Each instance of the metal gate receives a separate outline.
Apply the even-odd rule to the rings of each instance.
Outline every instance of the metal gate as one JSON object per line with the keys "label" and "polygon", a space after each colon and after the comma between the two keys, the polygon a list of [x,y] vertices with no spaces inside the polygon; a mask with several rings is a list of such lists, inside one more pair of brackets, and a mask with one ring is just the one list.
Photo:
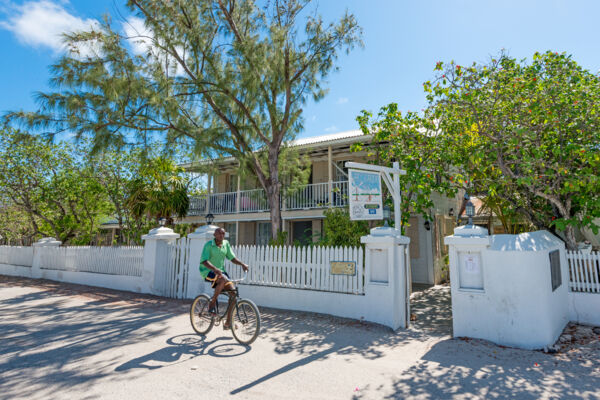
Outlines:
{"label": "metal gate", "polygon": [[167,267],[164,271],[165,274],[164,279],[165,286],[164,296],[167,297],[181,299],[185,298],[187,291],[190,266],[190,248],[191,240],[186,237],[183,237],[173,242],[168,244],[167,261]]}

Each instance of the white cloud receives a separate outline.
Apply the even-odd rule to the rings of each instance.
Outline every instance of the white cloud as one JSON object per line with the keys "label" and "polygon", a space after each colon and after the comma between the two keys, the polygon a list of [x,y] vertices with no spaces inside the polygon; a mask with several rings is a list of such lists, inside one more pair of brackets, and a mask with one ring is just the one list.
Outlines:
{"label": "white cloud", "polygon": [[7,20],[0,21],[0,27],[10,31],[15,35],[20,42],[29,45],[36,47],[47,47],[56,52],[61,52],[65,50],[61,35],[66,32],[85,30],[99,27],[98,21],[94,19],[83,19],[75,16],[66,11],[64,7],[51,1],[45,0],[27,2],[19,6],[12,6]]}
{"label": "white cloud", "polygon": [[338,104],[343,104],[348,103],[349,99],[345,97],[340,97],[342,98],[338,98],[337,103]]}
{"label": "white cloud", "polygon": [[332,132],[337,132],[338,130],[337,126],[333,125],[325,129],[325,132],[331,133]]}
{"label": "white cloud", "polygon": [[[143,19],[136,17],[129,17],[123,24],[123,30],[134,54],[143,55],[151,53],[153,57],[163,60],[165,59],[164,52],[156,48],[154,44],[154,35],[152,31],[145,26]],[[169,64],[176,67],[175,74],[177,76],[181,76],[185,74],[183,67],[173,58],[169,56]],[[177,52],[182,55],[184,50],[180,48],[176,48]]]}
{"label": "white cloud", "polygon": [[131,46],[133,52],[138,55],[147,53],[152,47],[152,38],[153,36],[151,31],[145,27],[143,19],[136,17],[129,17],[123,24],[123,30]]}

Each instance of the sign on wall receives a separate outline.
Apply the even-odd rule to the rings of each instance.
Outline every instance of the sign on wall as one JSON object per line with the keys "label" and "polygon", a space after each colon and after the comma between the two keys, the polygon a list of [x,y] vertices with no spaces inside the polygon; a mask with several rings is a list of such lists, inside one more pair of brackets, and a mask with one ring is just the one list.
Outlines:
{"label": "sign on wall", "polygon": [[370,172],[351,169],[348,171],[349,177],[349,189],[348,191],[350,216],[351,220],[383,220],[382,193],[381,180],[379,172]]}

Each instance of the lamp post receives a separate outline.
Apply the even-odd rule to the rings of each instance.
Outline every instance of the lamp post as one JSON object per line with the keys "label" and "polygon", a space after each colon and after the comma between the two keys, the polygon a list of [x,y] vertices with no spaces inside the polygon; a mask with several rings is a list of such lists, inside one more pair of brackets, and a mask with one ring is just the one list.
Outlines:
{"label": "lamp post", "polygon": [[165,226],[166,222],[166,218],[163,217],[158,220],[160,221],[158,221],[160,226],[163,227]]}
{"label": "lamp post", "polygon": [[214,220],[214,215],[211,213],[209,213],[205,216],[207,225],[212,225],[212,224]]}
{"label": "lamp post", "polygon": [[469,197],[469,199],[465,206],[465,212],[468,217],[468,221],[467,225],[472,226],[473,224],[472,216],[473,217],[475,213],[475,206],[474,206]]}

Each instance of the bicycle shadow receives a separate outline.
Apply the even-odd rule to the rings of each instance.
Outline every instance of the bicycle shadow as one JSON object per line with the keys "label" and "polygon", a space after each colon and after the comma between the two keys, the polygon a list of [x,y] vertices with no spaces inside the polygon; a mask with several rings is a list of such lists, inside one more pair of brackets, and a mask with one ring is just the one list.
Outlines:
{"label": "bicycle shadow", "polygon": [[[207,341],[205,337],[193,334],[182,334],[166,339],[167,346],[148,354],[135,358],[116,367],[115,371],[121,372],[133,369],[144,369],[153,370],[182,363],[198,357],[207,355],[213,357],[225,358],[241,356],[249,351],[252,347],[234,342],[231,342],[231,337],[223,336]],[[221,341],[229,341],[226,343],[216,344]]]}

